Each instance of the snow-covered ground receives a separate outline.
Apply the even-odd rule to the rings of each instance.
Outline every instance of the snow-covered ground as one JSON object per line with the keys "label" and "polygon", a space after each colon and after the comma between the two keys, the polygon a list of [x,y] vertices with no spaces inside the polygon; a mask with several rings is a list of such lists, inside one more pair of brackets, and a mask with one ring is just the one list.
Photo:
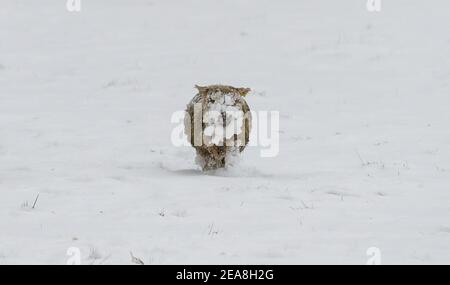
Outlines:
{"label": "snow-covered ground", "polygon": [[[368,13],[365,0],[278,0],[83,0],[81,13],[69,13],[64,0],[2,0],[0,4],[0,264],[66,264],[68,247],[79,247],[83,264],[131,264],[130,252],[147,264],[232,264],[367,263],[367,248],[379,247],[382,264],[410,263],[415,264],[450,263],[450,26],[448,22],[450,3],[446,0],[383,0],[381,13]],[[207,85],[218,83],[253,88],[247,100],[252,110],[276,110],[280,112],[280,154],[274,158],[261,158],[259,147],[248,147],[238,167],[217,174],[203,175],[194,163],[194,148],[173,146],[169,137],[175,125],[169,122],[173,111],[182,110],[195,94],[194,84]]]}

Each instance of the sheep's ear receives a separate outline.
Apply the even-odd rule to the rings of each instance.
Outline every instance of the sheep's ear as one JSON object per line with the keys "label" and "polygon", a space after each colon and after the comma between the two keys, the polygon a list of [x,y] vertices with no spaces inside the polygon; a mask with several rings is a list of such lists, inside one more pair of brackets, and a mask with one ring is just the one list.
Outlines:
{"label": "sheep's ear", "polygon": [[205,86],[203,86],[195,85],[195,87],[199,92],[200,93],[205,93],[207,91],[207,87]]}
{"label": "sheep's ear", "polygon": [[238,88],[238,91],[241,96],[245,97],[251,90],[250,88]]}

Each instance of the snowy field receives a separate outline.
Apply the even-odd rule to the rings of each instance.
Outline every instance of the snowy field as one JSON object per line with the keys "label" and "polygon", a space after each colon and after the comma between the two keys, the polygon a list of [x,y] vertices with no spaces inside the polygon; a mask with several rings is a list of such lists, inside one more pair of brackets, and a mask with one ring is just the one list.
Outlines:
{"label": "snowy field", "polygon": [[[0,264],[66,264],[68,247],[80,248],[82,264],[132,264],[130,252],[146,264],[329,264],[365,264],[369,258],[365,251],[372,246],[379,249],[382,264],[419,264],[450,263],[450,49],[449,1],[383,0],[381,12],[367,12],[365,0],[290,0],[278,1],[256,0],[82,0],[81,12],[67,12],[65,0],[0,0]],[[253,88],[247,99],[252,110],[275,110],[280,112],[280,153],[274,158],[260,158],[260,147],[248,147],[238,167],[206,176],[194,164],[194,148],[173,146],[169,137],[175,125],[170,122],[172,112],[183,109],[196,92],[193,86],[218,83]]]}

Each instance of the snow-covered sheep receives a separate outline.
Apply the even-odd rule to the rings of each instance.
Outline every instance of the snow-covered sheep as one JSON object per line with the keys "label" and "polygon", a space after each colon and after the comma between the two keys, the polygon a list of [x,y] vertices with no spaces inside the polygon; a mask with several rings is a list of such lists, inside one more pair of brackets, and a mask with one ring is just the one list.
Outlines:
{"label": "snow-covered sheep", "polygon": [[196,161],[204,171],[223,168],[230,164],[239,153],[243,151],[248,143],[251,126],[251,115],[249,107],[244,99],[250,90],[247,88],[236,88],[231,86],[219,85],[213,85],[209,86],[196,86],[199,92],[194,97],[187,106],[185,121],[185,132],[189,141],[196,150],[197,154]]}

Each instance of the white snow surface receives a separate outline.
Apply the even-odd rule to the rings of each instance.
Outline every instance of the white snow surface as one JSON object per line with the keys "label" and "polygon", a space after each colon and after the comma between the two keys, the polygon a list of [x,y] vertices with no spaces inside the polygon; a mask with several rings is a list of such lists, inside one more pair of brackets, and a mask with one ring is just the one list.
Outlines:
{"label": "white snow surface", "polygon": [[[334,1],[330,0],[299,1],[235,0],[82,0],[82,12],[68,13],[65,1],[2,0],[0,4],[0,264],[66,264],[68,247],[79,247],[83,264],[132,264],[130,252],[146,264],[365,264],[369,258],[365,252],[372,246],[380,249],[382,264],[450,264],[450,26],[448,22],[449,1],[384,0],[381,13],[368,13],[365,0]],[[280,112],[280,153],[275,158],[260,158],[260,147],[247,147],[238,166],[213,174],[203,175],[194,164],[194,148],[173,146],[169,137],[175,125],[170,122],[172,112],[183,109],[196,92],[195,85],[226,84],[254,89],[246,98],[252,110],[276,110]]]}

